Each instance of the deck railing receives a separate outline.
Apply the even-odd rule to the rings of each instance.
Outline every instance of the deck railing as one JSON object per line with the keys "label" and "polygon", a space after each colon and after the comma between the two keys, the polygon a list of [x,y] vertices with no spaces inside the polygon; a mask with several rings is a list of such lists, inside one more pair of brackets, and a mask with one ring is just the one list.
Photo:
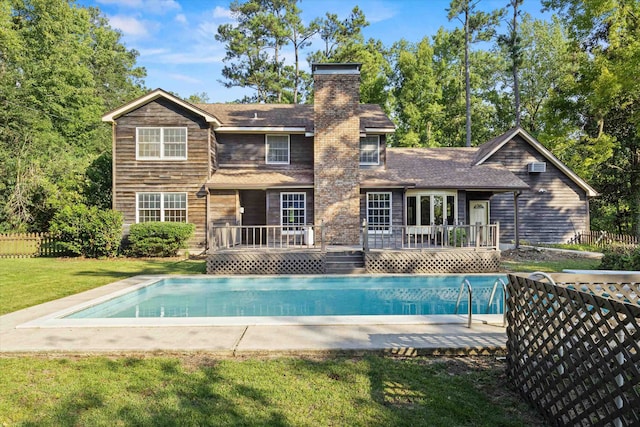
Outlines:
{"label": "deck railing", "polygon": [[499,223],[484,225],[442,225],[420,226],[401,226],[381,227],[367,226],[366,221],[362,225],[363,244],[365,251],[372,249],[443,249],[454,248],[487,249],[497,250],[499,246]]}
{"label": "deck railing", "polygon": [[210,226],[208,239],[209,249],[213,251],[225,249],[306,249],[313,248],[325,250],[324,227],[315,225],[293,226],[263,225],[251,226],[241,226],[227,225],[223,226]]}

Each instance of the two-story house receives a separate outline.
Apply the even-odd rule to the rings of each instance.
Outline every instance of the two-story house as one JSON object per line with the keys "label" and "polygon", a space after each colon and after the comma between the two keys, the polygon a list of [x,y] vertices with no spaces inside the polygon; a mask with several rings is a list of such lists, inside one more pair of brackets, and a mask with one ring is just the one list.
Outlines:
{"label": "two-story house", "polygon": [[361,225],[364,219],[373,235],[424,233],[427,226],[499,223],[502,243],[519,239],[534,242],[560,242],[589,227],[588,199],[598,193],[521,128],[516,128],[476,148],[388,148],[386,137],[394,132],[394,125],[379,106],[359,103],[359,64],[313,64],[314,105],[252,104],[191,104],[160,89],[151,92],[105,115],[102,120],[113,124],[113,207],[124,214],[125,226],[142,221],[187,221],[196,225],[196,234],[191,246],[204,249],[212,247],[212,226],[278,226],[280,234],[297,234],[307,223],[323,228],[323,240],[330,245],[362,245]]}

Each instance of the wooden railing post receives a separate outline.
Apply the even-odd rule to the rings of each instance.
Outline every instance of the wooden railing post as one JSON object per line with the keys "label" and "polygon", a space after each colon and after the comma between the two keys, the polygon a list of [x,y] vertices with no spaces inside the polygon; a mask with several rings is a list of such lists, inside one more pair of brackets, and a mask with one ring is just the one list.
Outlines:
{"label": "wooden railing post", "polygon": [[366,219],[367,218],[363,219],[361,232],[363,240],[363,249],[365,253],[370,251],[369,250],[368,231],[368,224]]}

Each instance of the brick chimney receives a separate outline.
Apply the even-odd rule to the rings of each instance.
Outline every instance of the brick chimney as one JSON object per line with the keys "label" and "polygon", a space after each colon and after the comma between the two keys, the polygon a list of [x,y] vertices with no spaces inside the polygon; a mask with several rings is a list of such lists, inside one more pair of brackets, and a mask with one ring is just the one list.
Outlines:
{"label": "brick chimney", "polygon": [[325,222],[327,243],[334,244],[357,245],[360,241],[360,199],[359,176],[359,146],[360,130],[359,107],[360,64],[312,64],[314,82],[314,213],[316,223]]}

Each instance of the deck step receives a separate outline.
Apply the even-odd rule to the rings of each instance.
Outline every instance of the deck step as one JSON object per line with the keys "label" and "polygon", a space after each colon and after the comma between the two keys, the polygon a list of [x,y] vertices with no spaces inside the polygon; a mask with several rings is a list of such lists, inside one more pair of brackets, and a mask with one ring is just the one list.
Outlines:
{"label": "deck step", "polygon": [[362,274],[367,273],[364,264],[364,255],[362,251],[343,251],[339,252],[327,252],[326,257],[326,274]]}

